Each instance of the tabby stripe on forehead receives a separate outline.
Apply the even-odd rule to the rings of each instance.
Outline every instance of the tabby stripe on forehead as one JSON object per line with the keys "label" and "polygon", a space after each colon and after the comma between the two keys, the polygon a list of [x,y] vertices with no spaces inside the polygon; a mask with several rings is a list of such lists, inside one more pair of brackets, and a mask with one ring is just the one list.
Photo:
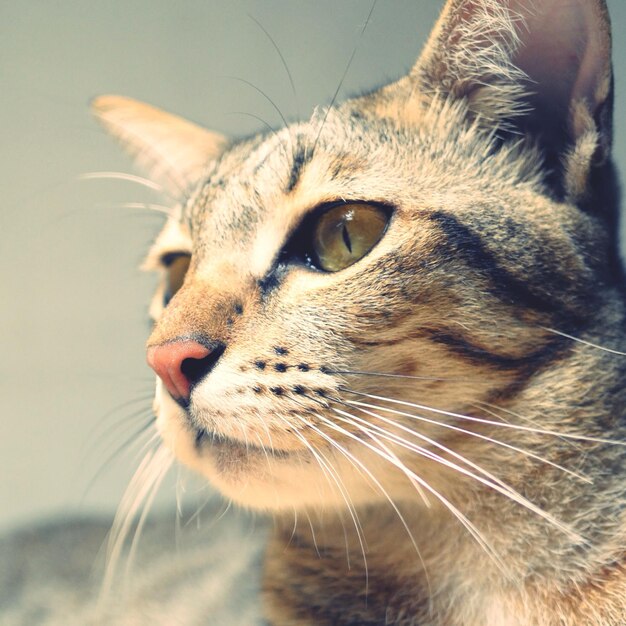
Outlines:
{"label": "tabby stripe on forehead", "polygon": [[307,150],[307,146],[298,140],[294,153],[292,166],[288,183],[285,189],[285,193],[290,193],[295,189],[299,181],[305,166],[312,160],[313,154],[313,148]]}
{"label": "tabby stripe on forehead", "polygon": [[[529,289],[527,283],[513,275],[509,270],[502,267],[497,259],[486,247],[481,236],[462,223],[453,215],[440,211],[425,213],[425,217],[435,223],[445,235],[448,243],[457,255],[465,260],[469,265],[487,273],[490,278],[496,294],[505,301],[516,306],[522,305],[530,309],[558,316],[561,323],[566,321],[572,324],[578,323],[578,316],[556,299],[550,299]],[[545,282],[555,282],[555,275],[545,276]],[[562,283],[567,282],[567,277],[559,277],[558,282]]]}

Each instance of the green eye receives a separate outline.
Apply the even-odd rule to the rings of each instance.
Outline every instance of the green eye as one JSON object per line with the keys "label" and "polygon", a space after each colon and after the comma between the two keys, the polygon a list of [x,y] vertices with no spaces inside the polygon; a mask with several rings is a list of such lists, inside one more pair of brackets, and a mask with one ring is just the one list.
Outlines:
{"label": "green eye", "polygon": [[166,270],[166,287],[164,295],[164,305],[166,306],[183,285],[186,274],[190,264],[190,255],[186,253],[171,253],[166,255],[162,258],[162,262],[165,266]]}
{"label": "green eye", "polygon": [[365,256],[378,242],[382,237],[386,229],[389,219],[388,213],[380,208],[372,205],[352,203],[334,207],[321,215],[314,227],[312,242],[313,251],[316,257],[319,268],[329,272],[335,272],[343,269],[353,264]]}

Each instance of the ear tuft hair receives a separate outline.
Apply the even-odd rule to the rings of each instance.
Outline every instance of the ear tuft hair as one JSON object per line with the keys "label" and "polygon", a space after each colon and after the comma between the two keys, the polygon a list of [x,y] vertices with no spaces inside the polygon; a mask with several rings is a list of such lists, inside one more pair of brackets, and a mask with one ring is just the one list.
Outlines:
{"label": "ear tuft hair", "polygon": [[133,158],[138,166],[143,169],[152,180],[162,185],[175,197],[181,196],[191,185],[200,181],[208,162],[220,155],[227,143],[226,138],[219,134],[207,130],[177,116],[130,98],[113,95],[106,95],[94,99],[91,105],[93,113],[109,134],[115,138]]}
{"label": "ear tuft hair", "polygon": [[539,145],[544,155],[545,167],[557,194],[575,199],[584,196],[591,168],[604,164],[610,157],[612,138],[612,97],[611,32],[605,0],[448,0],[423,53],[413,68],[410,78],[427,97],[460,100],[466,103],[469,114],[489,128],[496,128],[504,139],[511,134],[530,137]]}

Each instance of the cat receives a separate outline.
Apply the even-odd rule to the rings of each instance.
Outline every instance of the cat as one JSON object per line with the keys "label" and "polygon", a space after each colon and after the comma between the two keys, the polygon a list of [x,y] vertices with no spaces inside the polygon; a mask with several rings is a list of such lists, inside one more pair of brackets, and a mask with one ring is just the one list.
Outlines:
{"label": "cat", "polygon": [[408,75],[377,90],[316,111],[310,120],[236,142],[142,103],[118,96],[102,96],[93,103],[97,118],[178,205],[148,256],[147,265],[164,276],[151,308],[155,324],[147,345],[147,361],[158,376],[154,407],[163,446],[237,504],[274,515],[275,527],[264,557],[264,615],[271,625],[616,626],[626,624],[626,415],[625,302],[617,245],[618,189],[611,155],[613,90],[609,15],[603,0],[448,0],[423,52]]}
{"label": "cat", "polygon": [[[308,121],[236,142],[148,105],[121,96],[101,96],[92,105],[97,118],[176,204],[145,263],[163,276],[150,308],[155,324],[147,345],[147,361],[158,376],[154,407],[161,445],[137,484],[147,492],[175,456],[242,507],[270,514],[275,520],[263,562],[263,613],[271,626],[353,625],[488,626],[623,626],[626,622],[626,311],[617,240],[618,187],[611,155],[613,90],[609,15],[604,0],[448,0],[423,52],[407,76],[374,91],[316,111]],[[119,541],[124,537],[124,520],[117,524]]]}

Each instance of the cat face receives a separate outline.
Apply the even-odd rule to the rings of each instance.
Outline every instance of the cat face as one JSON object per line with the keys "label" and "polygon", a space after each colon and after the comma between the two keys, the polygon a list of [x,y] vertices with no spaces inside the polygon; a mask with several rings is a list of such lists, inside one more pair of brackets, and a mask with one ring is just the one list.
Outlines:
{"label": "cat face", "polygon": [[[456,454],[484,458],[491,432],[487,420],[462,421],[463,416],[477,415],[496,398],[503,402],[523,390],[535,373],[568,350],[560,334],[584,326],[598,297],[598,283],[609,280],[610,251],[602,205],[585,212],[580,206],[598,196],[594,174],[608,151],[610,76],[606,18],[602,3],[571,3],[569,22],[589,35],[587,49],[572,63],[569,48],[580,45],[578,37],[545,47],[542,23],[559,2],[545,2],[545,15],[525,13],[524,2],[449,1],[426,49],[410,75],[374,93],[316,113],[309,121],[233,144],[167,114],[122,98],[103,98],[95,103],[100,119],[117,136],[148,158],[153,177],[178,194],[180,201],[150,253],[146,265],[162,273],[163,282],[151,306],[156,325],[148,342],[148,360],[158,374],[155,407],[158,429],[166,445],[232,499],[255,508],[340,507],[388,498],[413,499],[426,484],[446,494],[453,490],[457,475],[448,460]],[[536,55],[547,54],[556,71],[568,62],[567,76],[549,77]],[[560,114],[568,120],[563,129],[550,126]]]}

